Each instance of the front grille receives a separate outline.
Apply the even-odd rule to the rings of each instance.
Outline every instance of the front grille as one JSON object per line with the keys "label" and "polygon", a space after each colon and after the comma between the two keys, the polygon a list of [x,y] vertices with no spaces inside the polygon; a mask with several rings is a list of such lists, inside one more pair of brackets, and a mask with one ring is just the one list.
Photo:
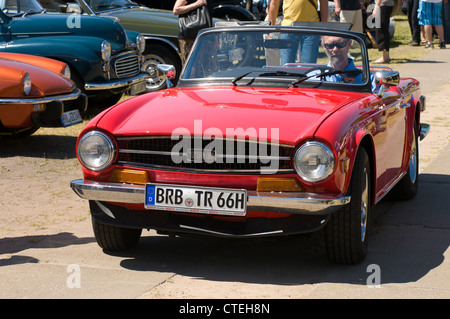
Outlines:
{"label": "front grille", "polygon": [[137,54],[130,54],[123,57],[118,58],[115,62],[115,70],[117,78],[124,78],[134,76],[140,73],[140,67],[139,58]]}
{"label": "front grille", "polygon": [[219,138],[215,139],[192,138],[188,137],[172,140],[170,136],[162,136],[160,137],[149,137],[119,138],[119,164],[146,168],[189,171],[211,173],[234,173],[263,174],[289,173],[293,172],[291,161],[293,146],[246,140],[228,139]]}

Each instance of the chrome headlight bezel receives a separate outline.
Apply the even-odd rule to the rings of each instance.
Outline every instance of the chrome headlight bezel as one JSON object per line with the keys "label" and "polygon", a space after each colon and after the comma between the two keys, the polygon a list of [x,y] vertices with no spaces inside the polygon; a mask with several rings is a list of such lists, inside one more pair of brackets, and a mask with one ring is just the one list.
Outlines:
{"label": "chrome headlight bezel", "polygon": [[319,182],[324,180],[330,176],[333,173],[335,165],[335,159],[332,151],[325,144],[315,141],[309,141],[300,146],[295,153],[293,160],[293,165],[296,172],[302,179],[308,182]]}
{"label": "chrome headlight bezel", "polygon": [[71,77],[71,71],[69,66],[67,65],[66,65],[63,71],[63,75],[67,78],[70,79]]}
{"label": "chrome headlight bezel", "polygon": [[140,53],[144,53],[146,45],[146,41],[143,35],[142,34],[138,34],[136,38],[136,46],[138,50]]}
{"label": "chrome headlight bezel", "polygon": [[104,62],[109,61],[109,60],[111,57],[111,46],[109,42],[105,40],[104,40],[101,45],[101,55],[102,59]]}
{"label": "chrome headlight bezel", "polygon": [[23,83],[22,81],[23,87],[23,91],[26,96],[28,96],[29,95],[31,91],[32,85],[31,77],[29,73],[26,73],[23,78]]}
{"label": "chrome headlight bezel", "polygon": [[94,171],[101,171],[109,167],[113,162],[115,158],[116,154],[116,149],[115,144],[111,138],[106,134],[99,131],[90,131],[81,138],[79,142],[77,147],[77,151],[78,157],[82,165],[88,169]]}

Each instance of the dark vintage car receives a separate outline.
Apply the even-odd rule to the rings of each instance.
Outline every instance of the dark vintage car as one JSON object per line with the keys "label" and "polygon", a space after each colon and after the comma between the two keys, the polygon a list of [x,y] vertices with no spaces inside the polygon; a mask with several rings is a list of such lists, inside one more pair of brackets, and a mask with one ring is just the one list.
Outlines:
{"label": "dark vintage car", "polygon": [[81,13],[93,16],[106,17],[117,20],[126,30],[132,30],[138,32],[144,36],[146,43],[146,47],[142,69],[150,74],[146,86],[148,91],[158,90],[165,87],[166,80],[159,78],[156,65],[160,64],[170,64],[174,66],[176,71],[174,82],[176,82],[181,70],[181,61],[179,53],[178,36],[178,17],[173,15],[172,11],[164,10],[150,9],[129,0],[103,0],[99,1],[89,0],[78,0],[74,1],[58,0],[43,0],[42,3],[46,9],[57,11],[71,15],[75,13]]}
{"label": "dark vintage car", "polygon": [[12,53],[0,53],[0,137],[21,137],[31,135],[41,127],[65,127],[77,124],[82,121],[80,113],[86,109],[87,99],[70,79],[70,70],[66,63],[42,57]]}
{"label": "dark vintage car", "polygon": [[71,69],[72,79],[82,91],[86,93],[90,101],[96,105],[109,106],[117,102],[125,91],[131,91],[131,95],[145,91],[145,82],[148,77],[146,72],[141,71],[141,53],[145,48],[145,41],[139,33],[132,31],[126,31],[118,22],[111,19],[90,16],[55,14],[47,13],[37,0],[13,0],[0,2],[0,51],[29,54],[52,58],[66,63]]}
{"label": "dark vintage car", "polygon": [[[246,6],[242,3],[245,1],[233,0],[209,0],[207,2],[210,9],[213,17],[223,20],[252,21],[256,21],[257,17],[253,13],[246,9]],[[176,0],[138,0],[134,2],[136,2],[151,8],[164,9],[168,10],[172,10]]]}
{"label": "dark vintage car", "polygon": [[[82,165],[83,179],[72,181],[70,186],[81,198],[89,200],[95,236],[100,246],[107,250],[126,249],[138,243],[142,229],[154,229],[165,234],[182,234],[187,233],[226,237],[281,236],[323,230],[329,258],[336,263],[355,264],[366,258],[372,208],[389,192],[401,199],[413,198],[418,190],[418,140],[427,134],[429,126],[421,122],[421,113],[425,108],[425,97],[421,95],[419,82],[413,78],[401,78],[399,73],[386,67],[370,68],[365,35],[337,28],[349,26],[342,23],[307,23],[288,27],[255,25],[241,26],[237,23],[208,29],[200,33],[176,87],[139,96],[116,105],[93,119],[82,131],[77,141],[77,155]],[[300,55],[295,47],[300,39],[304,50]]]}

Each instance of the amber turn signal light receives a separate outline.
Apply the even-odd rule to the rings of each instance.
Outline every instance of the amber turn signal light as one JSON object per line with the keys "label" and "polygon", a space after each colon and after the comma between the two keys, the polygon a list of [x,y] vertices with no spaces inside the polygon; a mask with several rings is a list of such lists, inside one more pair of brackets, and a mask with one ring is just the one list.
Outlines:
{"label": "amber turn signal light", "polygon": [[303,191],[303,188],[295,178],[281,178],[261,177],[263,178],[258,178],[257,183],[257,191],[264,192],[272,191],[281,192],[299,192]]}
{"label": "amber turn signal light", "polygon": [[131,183],[136,184],[144,184],[150,182],[150,180],[146,172],[144,171],[133,170],[127,169],[114,169],[109,179],[109,181],[114,182]]}

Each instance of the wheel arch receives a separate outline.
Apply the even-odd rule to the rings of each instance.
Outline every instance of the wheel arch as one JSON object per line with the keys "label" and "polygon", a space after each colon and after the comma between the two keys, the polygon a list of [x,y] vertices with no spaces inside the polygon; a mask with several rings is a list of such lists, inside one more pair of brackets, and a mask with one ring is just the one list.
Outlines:
{"label": "wheel arch", "polygon": [[376,156],[374,142],[372,137],[367,131],[360,129],[356,134],[356,150],[354,154],[352,162],[352,166],[349,177],[347,182],[350,186],[351,175],[353,172],[354,164],[358,153],[361,149],[365,150],[368,156],[370,165],[370,200],[372,207],[375,202],[376,178]]}

